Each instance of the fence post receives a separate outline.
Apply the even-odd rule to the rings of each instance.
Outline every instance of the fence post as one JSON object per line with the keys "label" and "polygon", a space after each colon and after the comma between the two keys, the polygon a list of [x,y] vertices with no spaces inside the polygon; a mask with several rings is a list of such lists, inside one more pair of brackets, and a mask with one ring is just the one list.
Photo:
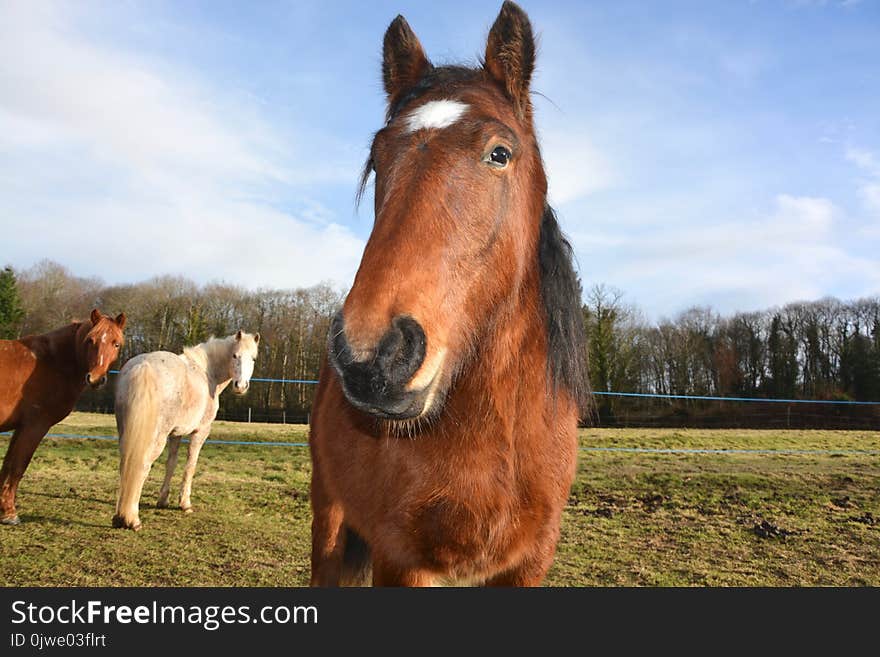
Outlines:
{"label": "fence post", "polygon": [[252,410],[250,406],[248,409],[248,423],[252,422],[251,421],[251,412]]}
{"label": "fence post", "polygon": [[283,410],[282,413],[282,424],[286,424],[286,410]]}

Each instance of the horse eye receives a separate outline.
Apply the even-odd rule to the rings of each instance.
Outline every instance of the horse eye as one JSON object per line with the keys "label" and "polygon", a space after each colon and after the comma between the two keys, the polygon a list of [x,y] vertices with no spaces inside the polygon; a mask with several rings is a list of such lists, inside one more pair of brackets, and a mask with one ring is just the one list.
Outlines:
{"label": "horse eye", "polygon": [[496,146],[489,155],[486,161],[492,165],[501,168],[506,167],[511,157],[511,152],[505,146]]}

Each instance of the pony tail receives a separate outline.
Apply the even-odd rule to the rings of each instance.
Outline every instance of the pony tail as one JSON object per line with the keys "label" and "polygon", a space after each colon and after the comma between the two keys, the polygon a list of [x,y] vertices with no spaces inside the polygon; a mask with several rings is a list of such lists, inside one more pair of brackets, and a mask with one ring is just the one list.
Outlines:
{"label": "pony tail", "polygon": [[120,528],[140,529],[138,507],[144,482],[150,465],[147,460],[148,453],[155,439],[159,412],[157,382],[152,369],[146,362],[134,367],[128,379],[123,399],[117,401],[117,413],[122,400],[125,414],[123,422],[119,423],[120,437],[120,485],[115,514],[113,518],[113,526]]}

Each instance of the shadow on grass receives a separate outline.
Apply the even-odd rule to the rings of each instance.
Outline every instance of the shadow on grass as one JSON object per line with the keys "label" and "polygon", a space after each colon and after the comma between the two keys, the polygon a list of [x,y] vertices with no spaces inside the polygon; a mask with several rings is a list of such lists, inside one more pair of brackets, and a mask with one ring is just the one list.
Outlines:
{"label": "shadow on grass", "polygon": [[28,495],[44,497],[53,499],[66,500],[76,500],[90,502],[105,506],[114,507],[115,509],[115,501],[108,501],[106,498],[102,499],[90,497],[84,497],[77,494],[66,494],[66,495],[28,491]]}
{"label": "shadow on grass", "polygon": [[78,526],[102,529],[111,529],[110,523],[104,524],[97,524],[43,515],[29,514],[20,514],[21,522],[21,526],[28,524],[74,525]]}

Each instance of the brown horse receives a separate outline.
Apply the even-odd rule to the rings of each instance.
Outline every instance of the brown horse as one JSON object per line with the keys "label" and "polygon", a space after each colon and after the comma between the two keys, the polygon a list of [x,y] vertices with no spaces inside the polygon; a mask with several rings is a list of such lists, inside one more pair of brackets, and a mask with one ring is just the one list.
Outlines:
{"label": "brown horse", "polygon": [[322,368],[311,421],[312,489],[312,585],[362,584],[370,571],[375,585],[428,585],[447,582],[521,586],[541,584],[554,557],[562,512],[575,471],[577,419],[588,395],[580,284],[572,266],[572,252],[546,202],[547,183],[533,124],[529,91],[535,48],[529,19],[517,5],[506,1],[489,34],[482,68],[433,67],[406,21],[398,15],[385,33],[383,73],[388,100],[387,124],[375,135],[364,179],[375,170],[375,222],[350,294],[331,325],[327,361]]}
{"label": "brown horse", "polygon": [[120,313],[114,320],[94,309],[89,320],[75,323],[45,334],[25,337],[18,340],[0,340],[0,431],[14,430],[0,472],[0,523],[10,525],[19,524],[15,503],[17,488],[36,448],[51,426],[69,414],[86,385],[98,388],[106,382],[108,369],[117,358],[123,342],[123,333],[126,317]]}

